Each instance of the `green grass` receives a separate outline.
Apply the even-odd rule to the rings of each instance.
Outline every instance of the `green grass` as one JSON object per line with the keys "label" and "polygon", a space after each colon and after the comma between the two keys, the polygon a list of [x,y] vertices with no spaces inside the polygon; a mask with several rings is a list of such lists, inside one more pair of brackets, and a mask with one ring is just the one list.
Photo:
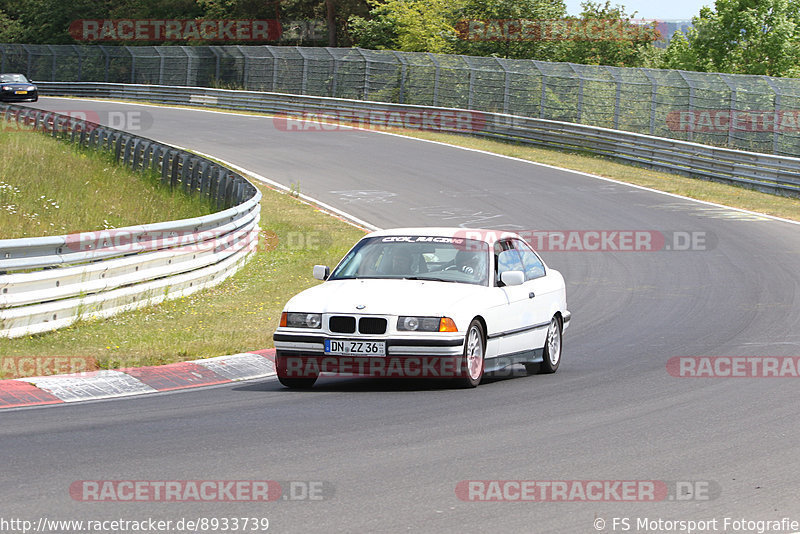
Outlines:
{"label": "green grass", "polygon": [[133,172],[116,163],[110,153],[81,148],[66,141],[59,141],[40,133],[3,127],[8,124],[0,120],[0,239],[59,235],[201,216],[215,211],[211,203],[201,197],[188,195],[179,190],[163,186],[155,174]]}
{"label": "green grass", "polygon": [[187,297],[115,316],[104,320],[84,321],[59,331],[13,339],[0,339],[0,354],[7,356],[59,356],[94,357],[101,368],[152,365],[223,355],[272,347],[272,337],[285,302],[298,291],[318,283],[311,275],[312,265],[320,263],[334,265],[365,232],[286,194],[259,186],[263,193],[261,223],[262,230],[258,250],[240,271],[219,285]]}

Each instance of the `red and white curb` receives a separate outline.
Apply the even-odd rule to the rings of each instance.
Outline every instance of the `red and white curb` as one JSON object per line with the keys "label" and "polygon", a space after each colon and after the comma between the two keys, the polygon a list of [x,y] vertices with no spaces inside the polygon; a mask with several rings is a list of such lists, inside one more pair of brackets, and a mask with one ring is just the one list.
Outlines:
{"label": "red and white curb", "polygon": [[0,409],[51,404],[58,404],[145,394],[221,384],[275,375],[274,361],[275,349],[266,349],[258,351],[158,366],[104,370],[72,374],[0,380]]}

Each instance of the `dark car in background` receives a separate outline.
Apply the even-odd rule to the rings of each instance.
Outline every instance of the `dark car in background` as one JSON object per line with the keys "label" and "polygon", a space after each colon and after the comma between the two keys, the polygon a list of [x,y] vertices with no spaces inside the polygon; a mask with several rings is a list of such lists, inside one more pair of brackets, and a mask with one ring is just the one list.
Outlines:
{"label": "dark car in background", "polygon": [[38,87],[21,74],[11,73],[0,74],[0,101],[8,102],[15,101],[29,101],[34,102],[38,101]]}

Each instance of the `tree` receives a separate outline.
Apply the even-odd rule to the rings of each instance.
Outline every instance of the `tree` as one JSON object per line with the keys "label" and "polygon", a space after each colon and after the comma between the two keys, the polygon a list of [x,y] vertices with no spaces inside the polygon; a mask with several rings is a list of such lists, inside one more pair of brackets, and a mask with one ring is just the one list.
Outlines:
{"label": "tree", "polygon": [[418,52],[450,53],[454,50],[455,32],[453,25],[456,15],[457,4],[448,0],[368,0],[372,7],[369,19],[358,16],[351,16],[349,22],[351,35],[358,46],[377,49],[389,49]]}
{"label": "tree", "polygon": [[689,31],[686,41],[673,39],[667,50],[665,66],[705,71],[752,74],[765,74],[775,76],[800,75],[800,0],[716,0],[715,8],[704,7],[693,21],[693,28]]}
{"label": "tree", "polygon": [[576,39],[570,41],[564,60],[575,63],[627,67],[637,67],[645,64],[653,41],[657,38],[658,34],[653,25],[639,25],[632,22],[636,13],[627,14],[623,5],[612,6],[607,0],[603,3],[588,1],[582,3],[582,12],[579,19],[588,27],[586,40]]}
{"label": "tree", "polygon": [[507,58],[559,61],[564,54],[565,43],[558,41],[542,39],[542,36],[533,31],[538,23],[548,24],[566,17],[566,7],[563,0],[466,0],[460,11],[460,20],[456,23],[459,37],[456,48],[459,53],[480,56],[495,56]]}

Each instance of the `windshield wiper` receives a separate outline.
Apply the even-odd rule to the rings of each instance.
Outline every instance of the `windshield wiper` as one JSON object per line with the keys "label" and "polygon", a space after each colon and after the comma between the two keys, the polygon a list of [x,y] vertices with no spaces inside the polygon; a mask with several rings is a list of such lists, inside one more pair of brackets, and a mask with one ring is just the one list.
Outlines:
{"label": "windshield wiper", "polygon": [[403,279],[408,280],[434,281],[447,282],[456,282],[456,280],[450,280],[438,278],[428,277],[412,276],[414,277],[403,277]]}

